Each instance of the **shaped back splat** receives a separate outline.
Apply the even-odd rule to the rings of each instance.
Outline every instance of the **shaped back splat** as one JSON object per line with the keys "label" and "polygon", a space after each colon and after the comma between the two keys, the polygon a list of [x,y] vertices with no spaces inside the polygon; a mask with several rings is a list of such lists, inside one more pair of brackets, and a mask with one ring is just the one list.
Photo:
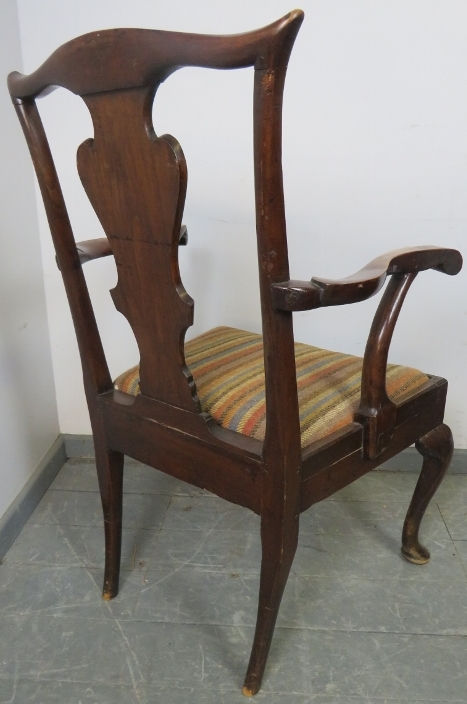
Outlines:
{"label": "shaped back splat", "polygon": [[141,88],[82,96],[92,115],[95,138],[87,140],[78,148],[78,170],[83,185],[105,231],[114,254],[118,273],[118,284],[111,292],[116,308],[129,320],[141,354],[140,385],[142,394],[187,410],[200,411],[192,376],[185,363],[183,342],[186,330],[193,323],[193,302],[181,284],[178,262],[178,242],[187,184],[187,170],[183,153],[177,141],[169,135],[157,138],[152,127],[151,111],[155,88],[146,86]]}

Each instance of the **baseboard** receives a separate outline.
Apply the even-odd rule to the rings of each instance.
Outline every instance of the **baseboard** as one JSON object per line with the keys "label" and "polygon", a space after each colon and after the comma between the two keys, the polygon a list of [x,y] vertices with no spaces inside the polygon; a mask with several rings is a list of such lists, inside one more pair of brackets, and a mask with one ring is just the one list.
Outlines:
{"label": "baseboard", "polygon": [[29,518],[63,465],[67,459],[64,438],[60,435],[38,466],[26,484],[0,520],[0,560],[2,560],[6,553]]}
{"label": "baseboard", "polygon": [[[421,468],[422,459],[419,453],[414,447],[410,447],[400,453],[387,462],[378,467],[375,471],[410,472],[419,472]],[[68,458],[94,458],[94,447],[91,435],[80,435],[66,434],[62,436],[65,443],[66,453]],[[449,472],[453,474],[467,474],[467,449],[456,449],[454,453]]]}
{"label": "baseboard", "polygon": [[93,439],[92,435],[70,434],[63,434],[62,436],[65,446],[67,458],[83,458],[87,459],[95,457]]}

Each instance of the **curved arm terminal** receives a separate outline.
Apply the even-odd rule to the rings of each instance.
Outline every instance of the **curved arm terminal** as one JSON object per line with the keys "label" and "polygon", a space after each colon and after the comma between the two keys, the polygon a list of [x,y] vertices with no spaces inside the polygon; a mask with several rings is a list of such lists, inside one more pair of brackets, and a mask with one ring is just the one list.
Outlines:
{"label": "curved arm terminal", "polygon": [[377,293],[382,287],[388,275],[414,273],[429,269],[433,269],[449,275],[456,275],[462,267],[462,255],[456,250],[432,246],[421,246],[412,248],[393,250],[373,260],[359,271],[341,280],[333,280],[313,277],[310,282],[293,280],[272,285],[272,295],[274,308],[287,311],[299,311],[328,306],[349,304],[363,301]]}

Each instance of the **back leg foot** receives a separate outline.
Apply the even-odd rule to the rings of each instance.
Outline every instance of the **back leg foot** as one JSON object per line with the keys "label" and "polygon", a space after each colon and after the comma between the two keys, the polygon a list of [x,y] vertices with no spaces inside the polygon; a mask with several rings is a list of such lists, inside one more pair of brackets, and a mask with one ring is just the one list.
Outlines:
{"label": "back leg foot", "polygon": [[245,696],[250,697],[254,696],[260,688],[269,652],[281,600],[293,560],[298,540],[298,518],[288,526],[288,530],[284,530],[284,523],[279,520],[268,520],[262,517],[262,557],[258,611],[255,634],[249,664],[242,691]]}
{"label": "back leg foot", "polygon": [[416,448],[424,458],[422,468],[407,514],[403,527],[401,552],[405,559],[415,564],[426,564],[430,558],[430,554],[426,547],[420,544],[418,535],[421,522],[427,507],[441,482],[449,466],[453,452],[453,440],[451,431],[448,426],[442,424],[416,442]]}
{"label": "back leg foot", "polygon": [[105,559],[104,582],[102,595],[104,600],[112,600],[118,593],[121,552],[122,526],[122,499],[124,454],[106,448],[104,436],[99,436],[95,433],[94,438],[97,472],[104,517],[105,547]]}

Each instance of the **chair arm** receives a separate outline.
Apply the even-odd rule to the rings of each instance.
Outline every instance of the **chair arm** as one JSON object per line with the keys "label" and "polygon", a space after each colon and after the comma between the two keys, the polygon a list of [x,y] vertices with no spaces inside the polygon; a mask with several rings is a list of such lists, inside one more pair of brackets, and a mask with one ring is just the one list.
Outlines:
{"label": "chair arm", "polygon": [[112,250],[108,240],[105,236],[104,238],[93,239],[76,243],[79,258],[81,265],[92,260],[112,255]]}
{"label": "chair arm", "polygon": [[431,268],[450,275],[458,274],[462,266],[462,257],[457,250],[428,246],[391,251],[370,262],[361,270],[346,278],[335,281],[315,277],[309,282],[292,280],[272,285],[272,300],[274,309],[293,312],[334,305],[341,305],[363,301],[378,292],[382,287],[388,275],[392,277],[381,300],[375,315],[368,339],[363,361],[360,405],[353,419],[363,425],[363,454],[372,461],[382,454],[392,441],[395,426],[397,405],[386,394],[386,376],[388,353],[394,329],[406,295],[418,272]]}
{"label": "chair arm", "polygon": [[388,275],[414,273],[429,269],[433,269],[449,275],[456,275],[462,267],[462,257],[457,250],[431,246],[421,246],[412,248],[393,250],[371,261],[361,270],[341,280],[332,280],[313,277],[310,282],[293,280],[272,284],[272,296],[274,309],[286,311],[301,311],[328,306],[349,304],[363,301],[377,293],[382,287]]}
{"label": "chair arm", "polygon": [[[89,261],[100,258],[112,255],[112,250],[107,237],[89,240],[76,243],[79,258],[81,265],[82,265]],[[185,246],[188,242],[188,234],[186,225],[182,225],[180,229],[179,242],[179,246]]]}
{"label": "chair arm", "polygon": [[182,224],[180,230],[179,242],[179,246],[186,246],[188,243],[188,233],[186,225]]}

